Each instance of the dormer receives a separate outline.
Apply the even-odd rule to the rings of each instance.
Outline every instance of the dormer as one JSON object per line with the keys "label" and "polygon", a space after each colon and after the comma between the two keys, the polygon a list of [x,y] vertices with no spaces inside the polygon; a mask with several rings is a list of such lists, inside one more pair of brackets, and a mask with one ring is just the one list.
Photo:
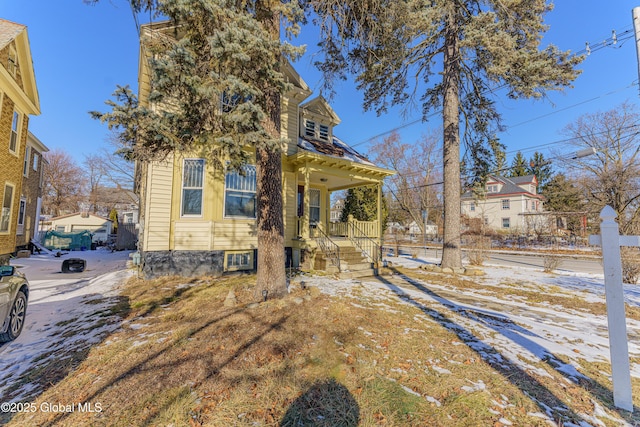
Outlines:
{"label": "dormer", "polygon": [[322,96],[319,96],[300,106],[300,129],[299,136],[305,139],[315,140],[313,141],[331,142],[333,138],[333,127],[340,123],[340,119]]}
{"label": "dormer", "polygon": [[491,179],[487,181],[486,186],[486,190],[488,194],[498,193],[501,191],[502,187],[502,182],[501,182],[497,180],[491,180]]}

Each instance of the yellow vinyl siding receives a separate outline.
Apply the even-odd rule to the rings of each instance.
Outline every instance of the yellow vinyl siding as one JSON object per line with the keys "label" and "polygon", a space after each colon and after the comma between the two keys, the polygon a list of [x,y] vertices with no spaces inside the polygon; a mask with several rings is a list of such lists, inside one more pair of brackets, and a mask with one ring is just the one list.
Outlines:
{"label": "yellow vinyl siding", "polygon": [[213,228],[213,234],[214,250],[232,250],[253,249],[257,249],[257,232],[255,220],[224,220],[215,222]]}
{"label": "yellow vinyl siding", "polygon": [[211,221],[176,221],[174,224],[174,250],[211,250],[212,245],[211,232],[213,224]]}
{"label": "yellow vinyl siding", "polygon": [[170,250],[171,219],[172,205],[171,207],[173,168],[173,161],[167,161],[165,162],[155,162],[150,164],[148,170],[146,217],[147,221],[145,229],[145,250],[149,251]]}
{"label": "yellow vinyl siding", "polygon": [[286,154],[287,155],[295,154],[297,152],[298,130],[298,112],[297,103],[286,100],[284,107],[281,114],[282,128],[281,130],[282,136],[289,139]]}

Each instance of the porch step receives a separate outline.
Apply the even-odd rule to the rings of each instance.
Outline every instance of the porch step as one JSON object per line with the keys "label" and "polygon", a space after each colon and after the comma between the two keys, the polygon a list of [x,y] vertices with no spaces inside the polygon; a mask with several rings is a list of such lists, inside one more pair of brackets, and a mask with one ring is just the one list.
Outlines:
{"label": "porch step", "polygon": [[357,278],[374,276],[375,274],[372,263],[367,260],[362,254],[361,250],[357,248],[347,239],[338,239],[334,242],[339,246],[340,254],[340,266],[342,271],[338,271],[338,269],[330,260],[326,258],[324,253],[318,252],[315,257],[315,263],[314,268],[317,270],[323,270],[330,274],[334,274],[341,278]]}

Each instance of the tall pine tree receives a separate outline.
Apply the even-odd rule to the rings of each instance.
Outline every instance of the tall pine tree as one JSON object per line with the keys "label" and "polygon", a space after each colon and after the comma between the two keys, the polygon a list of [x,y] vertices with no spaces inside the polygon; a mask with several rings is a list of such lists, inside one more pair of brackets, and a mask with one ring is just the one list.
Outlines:
{"label": "tall pine tree", "polygon": [[512,177],[517,177],[524,176],[528,174],[528,169],[527,171],[528,166],[526,160],[520,151],[518,151],[511,164],[511,167],[507,176]]}
{"label": "tall pine tree", "polygon": [[424,119],[433,109],[441,109],[443,128],[444,228],[444,247],[441,266],[458,268],[462,266],[460,240],[460,131],[461,113],[465,120],[464,130],[469,134],[483,132],[487,142],[495,132],[499,117],[490,93],[499,85],[506,85],[509,98],[540,98],[548,90],[557,90],[569,85],[578,74],[574,69],[581,59],[552,46],[541,48],[541,40],[547,28],[542,17],[553,7],[544,0],[506,1],[451,0],[426,2],[422,0],[369,0],[309,0],[320,19],[323,56],[318,63],[326,78],[328,89],[332,89],[331,82],[354,75],[359,89],[364,90],[364,107],[383,114],[392,105],[414,106],[413,101],[421,102]]}
{"label": "tall pine tree", "polygon": [[257,179],[257,203],[258,267],[256,296],[260,297],[265,289],[270,297],[283,296],[286,290],[282,188],[280,117],[280,97],[288,87],[281,70],[281,61],[297,57],[303,51],[280,41],[280,21],[284,17],[286,33],[295,34],[304,15],[297,2],[283,2],[272,0],[249,0],[240,2],[229,0],[130,0],[134,13],[146,11],[169,20],[169,25],[150,27],[141,37],[142,48],[147,54],[150,73],[150,93],[139,101],[127,87],[119,87],[115,92],[116,101],[107,101],[112,112],[91,114],[117,130],[123,151],[130,158],[149,161],[177,152],[194,153],[206,158],[210,164],[239,169],[255,152]]}
{"label": "tall pine tree", "polygon": [[536,176],[538,183],[538,188],[540,193],[543,193],[547,185],[553,176],[553,172],[551,162],[546,159],[542,153],[535,152],[531,159],[527,168],[527,174],[532,174]]}

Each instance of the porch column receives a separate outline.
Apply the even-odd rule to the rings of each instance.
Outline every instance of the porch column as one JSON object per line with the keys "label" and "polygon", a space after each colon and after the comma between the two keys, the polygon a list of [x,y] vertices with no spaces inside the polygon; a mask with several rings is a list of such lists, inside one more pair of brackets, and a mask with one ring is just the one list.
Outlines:
{"label": "porch column", "polygon": [[304,179],[303,209],[303,217],[301,235],[304,240],[309,239],[310,235],[310,208],[309,204],[310,200],[309,192],[310,184],[310,171],[308,165],[306,163],[303,171]]}
{"label": "porch column", "polygon": [[383,243],[383,227],[381,215],[382,215],[382,183],[378,183],[377,186],[377,217],[378,223],[379,243],[381,247]]}

